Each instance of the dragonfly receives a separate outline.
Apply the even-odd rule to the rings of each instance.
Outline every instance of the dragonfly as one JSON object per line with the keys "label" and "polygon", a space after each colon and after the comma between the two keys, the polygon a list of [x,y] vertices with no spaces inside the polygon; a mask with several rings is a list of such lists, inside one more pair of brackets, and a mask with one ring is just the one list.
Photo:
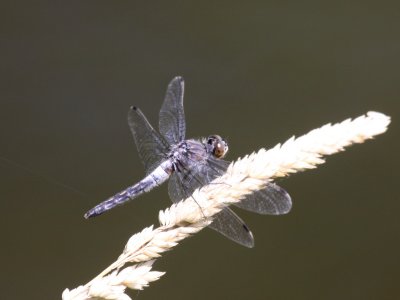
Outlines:
{"label": "dragonfly", "polygon": [[[228,150],[228,143],[221,136],[214,134],[202,139],[185,139],[186,125],[183,103],[184,91],[184,81],[182,77],[175,77],[168,85],[165,98],[159,113],[159,131],[155,130],[139,108],[132,106],[128,113],[128,124],[136,145],[139,156],[144,165],[146,175],[142,180],[111,197],[88,211],[84,216],[86,219],[97,216],[115,207],[125,203],[159,186],[168,180],[168,193],[171,200],[175,203],[190,197],[196,189],[206,185],[216,178],[224,174],[231,162],[223,160]],[[279,215],[288,213],[293,205],[288,193],[282,188],[274,183],[267,183],[266,187],[247,196],[240,202],[235,204],[238,208],[261,214]],[[246,247],[254,247],[254,238],[249,228],[241,218],[230,208],[226,207],[215,216],[209,227],[215,230],[230,239]]]}

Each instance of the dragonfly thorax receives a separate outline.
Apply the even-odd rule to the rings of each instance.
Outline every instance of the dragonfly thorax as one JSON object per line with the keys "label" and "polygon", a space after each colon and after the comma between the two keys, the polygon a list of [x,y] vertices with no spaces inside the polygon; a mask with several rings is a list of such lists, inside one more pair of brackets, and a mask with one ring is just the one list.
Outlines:
{"label": "dragonfly thorax", "polygon": [[226,144],[220,141],[219,142],[215,141],[215,145],[207,144],[207,140],[200,140],[188,139],[180,142],[172,146],[168,155],[168,158],[172,165],[173,171],[182,172],[180,171],[186,170],[197,169],[199,165],[203,165],[206,164],[209,156],[213,156],[219,158],[223,150],[225,154],[227,149]]}
{"label": "dragonfly thorax", "polygon": [[169,160],[172,164],[173,171],[177,171],[179,172],[184,169],[188,167],[188,163],[190,160],[190,156],[192,156],[191,150],[192,152],[193,150],[191,145],[195,141],[185,140],[184,140],[174,145],[172,145],[168,155]]}

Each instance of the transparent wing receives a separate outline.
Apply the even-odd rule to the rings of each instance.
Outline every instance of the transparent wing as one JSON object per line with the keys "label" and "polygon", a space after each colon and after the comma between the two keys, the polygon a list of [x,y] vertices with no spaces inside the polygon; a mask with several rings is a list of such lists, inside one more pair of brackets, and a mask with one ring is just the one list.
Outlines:
{"label": "transparent wing", "polygon": [[229,208],[225,208],[219,213],[218,213],[213,221],[209,226],[209,228],[213,229],[222,234],[226,237],[242,245],[250,248],[254,247],[254,238],[251,232],[248,227],[240,217]]}
{"label": "transparent wing", "polygon": [[[171,177],[169,183],[168,190],[171,200],[175,203],[187,198],[192,194],[195,189],[208,183],[218,175],[220,175],[221,167],[210,168],[205,165],[197,166],[190,170],[183,170],[180,172],[175,172]],[[252,233],[244,222],[230,208],[226,208],[214,217],[214,221],[209,226],[210,228],[215,230],[232,240],[247,247],[254,247],[254,239]]]}
{"label": "transparent wing", "polygon": [[273,183],[269,183],[265,189],[257,191],[249,195],[243,200],[235,205],[236,206],[249,211],[261,214],[279,215],[288,213],[292,207],[292,203],[290,195],[281,187]]}
{"label": "transparent wing", "polygon": [[[202,185],[198,182],[203,182],[201,178],[197,178],[190,175],[191,179],[188,178],[188,174],[185,172],[174,172],[170,177],[168,185],[168,190],[169,196],[172,202],[176,203],[189,197],[190,197],[193,192],[196,188]],[[196,185],[190,182],[192,180],[197,183]]]}
{"label": "transparent wing", "polygon": [[[285,214],[289,212],[292,206],[291,196],[282,188],[274,183],[268,183],[264,189],[257,191],[249,195],[244,199],[240,202],[234,205],[236,206],[249,211],[261,214],[278,215]],[[223,160],[210,157],[207,162],[210,169],[207,173],[211,173],[213,178],[211,180],[218,176],[222,175],[227,169],[230,163],[230,162]]]}
{"label": "transparent wing", "polygon": [[173,172],[171,176],[170,177],[168,184],[168,193],[170,198],[173,203],[176,203],[187,198],[187,196],[188,192],[185,192],[180,179],[177,172]]}
{"label": "transparent wing", "polygon": [[174,172],[170,178],[168,191],[171,199],[174,203],[179,202],[180,200],[188,198],[194,191],[196,189],[203,186],[208,184],[218,176],[223,175],[229,163],[221,159],[216,159],[211,157],[206,160],[206,163],[193,162],[190,166],[190,168],[180,165],[180,172]]}
{"label": "transparent wing", "polygon": [[169,144],[165,140],[159,133],[155,131],[144,115],[139,108],[131,107],[128,113],[128,123],[134,139],[140,158],[144,165],[146,174],[148,174],[156,168],[166,156],[169,150]]}
{"label": "transparent wing", "polygon": [[159,130],[161,134],[165,137],[169,144],[175,144],[185,139],[185,130],[186,132],[185,118],[183,105],[184,87],[184,81],[182,77],[175,77],[169,84],[166,93],[166,95],[159,114]]}
{"label": "transparent wing", "polygon": [[212,156],[207,157],[207,170],[203,172],[205,173],[210,177],[211,177],[210,181],[215,179],[216,177],[221,176],[225,173],[228,168],[230,164],[230,162],[222,159],[218,159]]}

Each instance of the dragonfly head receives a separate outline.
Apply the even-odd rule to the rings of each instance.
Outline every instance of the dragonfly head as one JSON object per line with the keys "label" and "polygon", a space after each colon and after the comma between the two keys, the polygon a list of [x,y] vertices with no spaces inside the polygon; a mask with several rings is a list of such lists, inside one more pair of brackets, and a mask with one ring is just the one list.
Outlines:
{"label": "dragonfly head", "polygon": [[217,158],[223,158],[226,154],[227,153],[229,148],[227,142],[218,135],[212,135],[208,137],[206,141],[206,145],[207,151],[213,155]]}

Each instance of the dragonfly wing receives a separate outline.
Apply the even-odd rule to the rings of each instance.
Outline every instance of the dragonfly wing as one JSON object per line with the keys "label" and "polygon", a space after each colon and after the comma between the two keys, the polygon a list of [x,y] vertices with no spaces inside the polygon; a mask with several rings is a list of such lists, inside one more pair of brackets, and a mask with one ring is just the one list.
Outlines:
{"label": "dragonfly wing", "polygon": [[203,172],[208,174],[208,175],[211,179],[210,181],[215,179],[216,177],[221,176],[225,173],[228,168],[230,164],[230,162],[225,160],[216,158],[210,155],[207,159],[207,170]]}
{"label": "dragonfly wing", "polygon": [[213,229],[222,234],[226,237],[242,245],[250,248],[254,247],[254,239],[253,235],[248,227],[240,217],[229,208],[225,208],[215,216],[213,222],[209,226],[209,228]]}
{"label": "dragonfly wing", "polygon": [[144,165],[146,173],[147,174],[151,173],[165,158],[169,150],[169,144],[165,140],[151,125],[139,108],[131,107],[128,113],[128,123],[134,139],[140,158]]}
{"label": "dragonfly wing", "polygon": [[[175,172],[170,179],[168,189],[171,200],[175,203],[187,198],[192,194],[195,189],[208,183],[215,178],[215,172],[221,172],[219,168],[212,169],[203,165],[203,168],[200,167],[196,170],[182,170],[182,172]],[[252,233],[244,222],[229,208],[225,208],[215,216],[213,221],[209,226],[210,228],[215,230],[230,239],[238,243],[247,247],[254,247],[254,239]]]}
{"label": "dragonfly wing", "polygon": [[161,134],[165,137],[169,144],[175,144],[185,139],[185,130],[186,132],[185,118],[183,105],[184,87],[184,81],[182,77],[175,77],[169,84],[166,93],[166,95],[159,114],[159,130]]}
{"label": "dragonfly wing", "polygon": [[171,199],[174,203],[178,202],[183,199],[189,198],[196,189],[206,185],[218,176],[222,175],[224,171],[224,167],[230,163],[220,160],[221,162],[217,159],[210,158],[207,164],[196,161],[191,161],[193,162],[190,166],[190,168],[180,165],[180,170],[173,173],[169,181],[169,195]]}
{"label": "dragonfly wing", "polygon": [[[240,202],[234,205],[236,206],[249,211],[261,214],[278,215],[285,214],[289,212],[292,206],[291,196],[282,188],[274,183],[268,183],[264,189],[254,192],[246,197]],[[208,172],[214,177],[221,176],[227,169],[230,163],[230,162],[221,159],[217,159],[211,156],[208,160],[208,164],[209,168]]]}
{"label": "dragonfly wing", "polygon": [[173,204],[190,197],[196,188],[200,187],[207,183],[203,180],[204,178],[199,177],[194,174],[189,174],[189,172],[181,172],[174,172],[170,177],[168,187],[168,192],[171,200],[172,200]]}
{"label": "dragonfly wing", "polygon": [[168,185],[168,193],[170,198],[173,203],[176,203],[187,198],[187,192],[185,192],[180,179],[177,172],[173,172],[171,176],[170,177]]}
{"label": "dragonfly wing", "polygon": [[270,183],[263,189],[255,192],[249,195],[239,203],[235,204],[237,207],[253,212],[261,214],[279,215],[288,213],[292,207],[292,203],[290,195],[281,187],[273,183]]}

